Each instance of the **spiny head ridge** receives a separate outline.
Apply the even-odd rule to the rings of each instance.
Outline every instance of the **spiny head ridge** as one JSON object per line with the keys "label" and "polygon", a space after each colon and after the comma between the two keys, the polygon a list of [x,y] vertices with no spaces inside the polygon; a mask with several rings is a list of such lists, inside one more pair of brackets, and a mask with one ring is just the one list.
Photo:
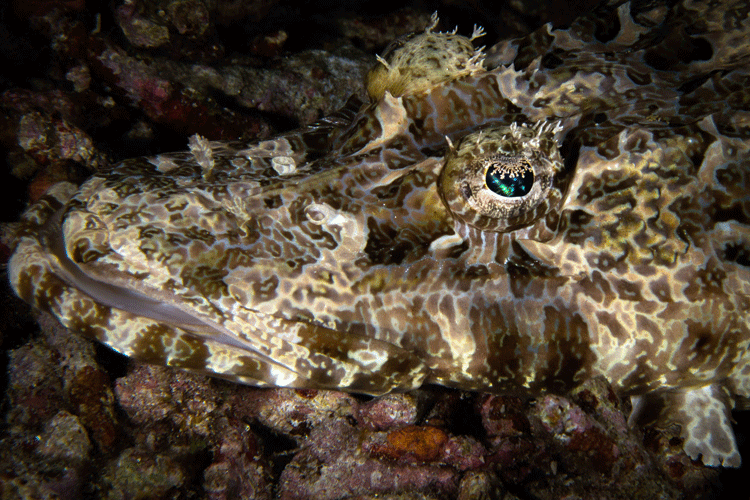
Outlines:
{"label": "spiny head ridge", "polygon": [[484,29],[475,26],[471,38],[457,34],[457,29],[450,32],[439,32],[434,30],[439,20],[437,14],[433,14],[432,23],[422,33],[406,35],[391,43],[377,59],[376,65],[371,69],[366,78],[366,86],[370,99],[374,102],[379,101],[387,91],[395,96],[414,95],[424,93],[440,84],[470,75],[483,70],[485,56],[484,47],[475,49],[471,42],[484,35]]}

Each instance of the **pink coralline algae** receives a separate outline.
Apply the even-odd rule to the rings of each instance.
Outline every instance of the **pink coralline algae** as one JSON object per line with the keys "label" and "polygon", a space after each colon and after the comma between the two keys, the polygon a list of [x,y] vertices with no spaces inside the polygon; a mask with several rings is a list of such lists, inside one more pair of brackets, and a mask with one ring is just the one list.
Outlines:
{"label": "pink coralline algae", "polygon": [[343,421],[338,421],[316,429],[309,435],[310,445],[297,455],[280,476],[280,499],[331,499],[353,497],[357,495],[417,492],[434,492],[438,498],[456,494],[460,476],[457,470],[437,463],[412,463],[374,458],[358,446],[361,437],[358,429]]}

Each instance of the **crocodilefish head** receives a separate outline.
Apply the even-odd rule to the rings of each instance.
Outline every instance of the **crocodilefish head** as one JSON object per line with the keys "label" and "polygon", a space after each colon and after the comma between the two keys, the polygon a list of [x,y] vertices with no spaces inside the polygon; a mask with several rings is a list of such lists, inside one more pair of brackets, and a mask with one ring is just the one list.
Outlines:
{"label": "crocodilefish head", "polygon": [[[370,394],[413,389],[427,382],[480,391],[559,392],[594,376],[605,376],[621,395],[634,397],[636,410],[655,406],[659,422],[681,424],[687,453],[709,465],[739,465],[739,457],[729,421],[734,396],[750,396],[749,329],[750,144],[743,111],[726,104],[747,69],[721,61],[723,86],[714,81],[680,87],[695,76],[689,64],[675,72],[650,68],[642,50],[626,34],[603,47],[580,32],[542,28],[538,36],[506,44],[506,51],[490,60],[468,38],[431,28],[393,44],[367,76],[370,100],[309,127],[254,144],[219,143],[194,135],[186,152],[129,160],[96,175],[79,188],[59,184],[25,214],[9,271],[14,288],[23,299],[53,313],[63,324],[140,360],[188,369],[258,386],[337,389]],[[619,9],[622,25],[627,26],[628,9]]]}

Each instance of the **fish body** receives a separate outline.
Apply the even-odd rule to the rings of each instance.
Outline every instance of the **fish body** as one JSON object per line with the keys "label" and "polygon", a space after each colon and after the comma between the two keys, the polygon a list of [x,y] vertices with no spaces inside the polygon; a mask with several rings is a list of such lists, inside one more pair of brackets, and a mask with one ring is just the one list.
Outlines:
{"label": "fish body", "polygon": [[[555,31],[548,25],[524,38],[498,44],[487,53],[474,49],[469,38],[430,29],[391,46],[368,76],[369,103],[350,107],[312,126],[255,144],[220,143],[193,136],[186,152],[128,160],[95,175],[81,187],[59,184],[25,214],[9,269],[12,284],[20,297],[51,312],[65,325],[140,360],[193,370],[252,385],[334,389],[371,394],[413,389],[428,382],[477,391],[563,391],[591,377],[604,375],[620,395],[634,397],[634,421],[644,407],[656,407],[659,422],[680,424],[687,453],[709,465],[739,466],[740,460],[730,423],[734,397],[750,397],[750,115],[747,103],[749,45],[732,44],[749,29],[742,2],[724,2],[717,8],[688,0],[672,7],[638,11],[626,2]],[[682,39],[689,52],[675,55],[671,48]],[[620,28],[603,34],[597,18]],[[696,13],[711,13],[700,23],[694,22]]]}

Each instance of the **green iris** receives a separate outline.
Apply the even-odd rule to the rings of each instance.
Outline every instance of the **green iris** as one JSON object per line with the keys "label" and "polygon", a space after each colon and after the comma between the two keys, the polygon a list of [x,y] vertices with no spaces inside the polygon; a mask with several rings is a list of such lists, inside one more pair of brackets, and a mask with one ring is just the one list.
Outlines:
{"label": "green iris", "polygon": [[515,169],[511,170],[493,165],[487,170],[486,179],[486,183],[489,189],[500,196],[507,197],[520,197],[529,193],[533,185],[534,179],[533,170],[529,169]]}

